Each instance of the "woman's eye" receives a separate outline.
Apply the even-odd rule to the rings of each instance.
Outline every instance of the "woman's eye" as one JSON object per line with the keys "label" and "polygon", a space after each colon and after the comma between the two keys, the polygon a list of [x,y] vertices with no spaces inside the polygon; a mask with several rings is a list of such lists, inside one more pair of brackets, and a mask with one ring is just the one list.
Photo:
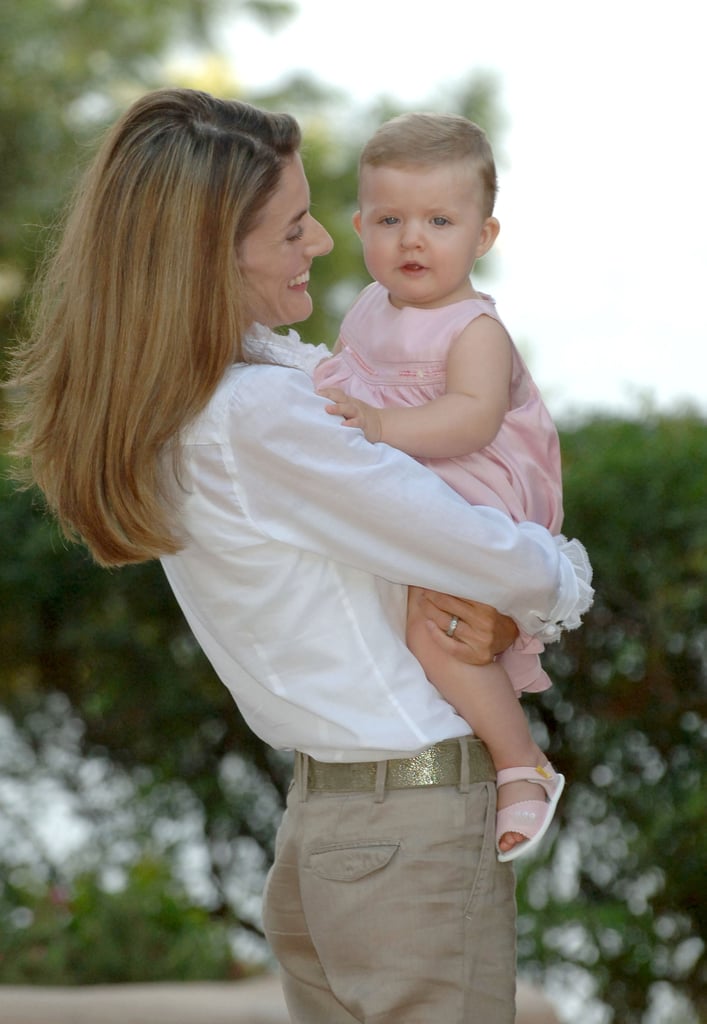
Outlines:
{"label": "woman's eye", "polygon": [[304,229],[302,225],[300,225],[295,233],[287,237],[287,241],[292,242],[298,241],[302,238],[304,233]]}

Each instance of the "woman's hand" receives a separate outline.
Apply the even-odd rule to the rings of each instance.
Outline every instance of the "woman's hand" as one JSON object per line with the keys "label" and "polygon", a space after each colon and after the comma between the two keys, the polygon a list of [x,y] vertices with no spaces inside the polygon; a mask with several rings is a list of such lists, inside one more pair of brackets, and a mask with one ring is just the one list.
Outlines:
{"label": "woman's hand", "polygon": [[418,603],[417,611],[431,623],[430,634],[438,646],[462,662],[474,665],[484,665],[493,661],[495,656],[506,650],[515,641],[519,631],[514,621],[487,605],[417,588],[410,588],[408,601]]}

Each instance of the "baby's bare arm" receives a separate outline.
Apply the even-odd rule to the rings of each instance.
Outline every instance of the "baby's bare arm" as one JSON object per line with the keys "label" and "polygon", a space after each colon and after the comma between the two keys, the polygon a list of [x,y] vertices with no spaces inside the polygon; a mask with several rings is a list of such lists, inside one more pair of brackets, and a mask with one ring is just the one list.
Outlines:
{"label": "baby's bare arm", "polygon": [[323,394],[334,402],[326,411],[342,416],[346,425],[361,428],[370,442],[383,441],[413,456],[432,458],[461,456],[481,449],[495,437],[508,408],[511,367],[511,348],[507,334],[498,322],[486,315],[473,321],[458,337],[451,348],[447,365],[447,389],[445,394],[420,406],[375,408],[360,400],[348,397],[338,389],[323,390]]}

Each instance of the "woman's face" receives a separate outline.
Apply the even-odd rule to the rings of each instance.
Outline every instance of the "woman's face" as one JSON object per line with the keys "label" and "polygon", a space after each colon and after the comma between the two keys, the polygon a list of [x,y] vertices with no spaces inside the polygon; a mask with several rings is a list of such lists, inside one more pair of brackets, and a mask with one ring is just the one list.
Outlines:
{"label": "woman's face", "polygon": [[278,188],[264,207],[255,226],[245,238],[238,251],[240,266],[244,275],[250,319],[269,327],[274,327],[304,321],[312,313],[312,302],[307,290],[311,265],[314,257],[330,252],[333,246],[332,239],[322,226],[309,212],[310,200],[309,188],[300,157],[297,153],[284,167]]}

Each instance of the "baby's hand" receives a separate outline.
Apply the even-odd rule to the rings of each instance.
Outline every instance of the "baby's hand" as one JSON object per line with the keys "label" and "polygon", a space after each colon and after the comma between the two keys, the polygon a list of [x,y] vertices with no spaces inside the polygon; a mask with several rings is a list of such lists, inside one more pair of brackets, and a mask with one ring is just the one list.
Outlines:
{"label": "baby's hand", "polygon": [[340,388],[326,388],[318,393],[333,403],[326,406],[326,411],[330,414],[343,417],[345,426],[361,428],[367,440],[371,443],[376,443],[381,440],[382,428],[380,410],[362,401],[346,395]]}

